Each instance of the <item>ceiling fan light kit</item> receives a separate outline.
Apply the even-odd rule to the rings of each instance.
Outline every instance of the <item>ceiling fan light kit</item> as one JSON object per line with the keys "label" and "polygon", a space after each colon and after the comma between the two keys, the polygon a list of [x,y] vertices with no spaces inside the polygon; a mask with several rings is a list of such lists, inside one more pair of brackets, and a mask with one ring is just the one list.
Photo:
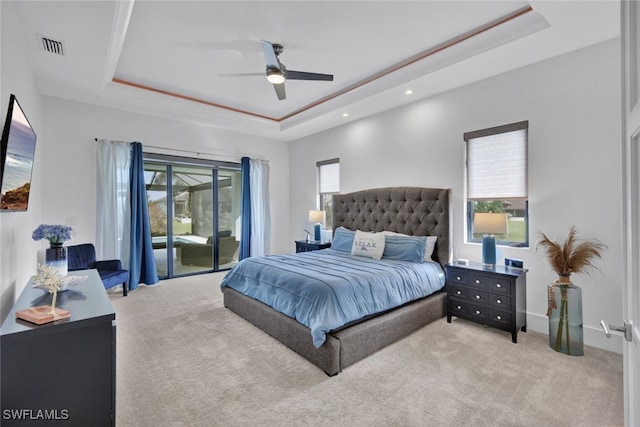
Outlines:
{"label": "ceiling fan light kit", "polygon": [[285,80],[285,77],[282,71],[274,67],[268,66],[267,65],[266,73],[267,79],[270,83],[275,84],[283,84]]}

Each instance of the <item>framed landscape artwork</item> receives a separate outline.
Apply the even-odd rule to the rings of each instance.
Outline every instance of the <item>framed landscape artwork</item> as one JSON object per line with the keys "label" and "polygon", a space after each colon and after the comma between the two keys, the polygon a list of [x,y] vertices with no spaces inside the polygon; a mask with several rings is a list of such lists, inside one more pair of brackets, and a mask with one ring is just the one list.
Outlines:
{"label": "framed landscape artwork", "polygon": [[18,102],[17,98],[11,94],[1,140],[0,187],[0,211],[26,211],[28,207],[30,189],[36,142],[37,137]]}

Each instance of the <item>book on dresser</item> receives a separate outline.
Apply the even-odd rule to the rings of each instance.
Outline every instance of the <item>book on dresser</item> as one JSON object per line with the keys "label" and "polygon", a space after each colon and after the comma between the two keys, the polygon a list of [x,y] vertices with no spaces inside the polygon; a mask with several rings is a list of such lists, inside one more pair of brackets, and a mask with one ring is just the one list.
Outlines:
{"label": "book on dresser", "polygon": [[493,267],[486,267],[479,263],[473,263],[466,264],[446,264],[447,311],[447,320],[449,324],[454,316],[510,332],[514,343],[517,343],[517,335],[519,331],[526,332],[526,269],[514,268],[497,265]]}

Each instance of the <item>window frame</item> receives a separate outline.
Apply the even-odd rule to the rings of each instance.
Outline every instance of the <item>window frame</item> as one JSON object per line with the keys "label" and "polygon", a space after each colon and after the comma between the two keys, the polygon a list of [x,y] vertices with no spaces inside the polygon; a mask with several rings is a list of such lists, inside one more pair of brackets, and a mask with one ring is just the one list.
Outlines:
{"label": "window frame", "polygon": [[[332,211],[326,211],[324,208],[327,198],[331,198],[331,207],[332,205],[332,196],[335,194],[340,194],[340,157],[316,162],[317,182],[317,192],[316,209],[325,211],[325,223],[324,227],[331,229],[333,228],[333,224]],[[321,178],[322,174],[321,168],[323,166],[337,164],[338,166],[338,191],[330,192],[322,192],[322,182]]]}
{"label": "window frame", "polygon": [[529,134],[529,121],[517,122],[485,129],[474,131],[464,133],[466,162],[465,160],[465,213],[467,222],[466,226],[468,243],[482,243],[482,238],[473,238],[473,225],[475,209],[474,203],[481,200],[469,199],[468,195],[469,185],[469,145],[473,139],[486,137],[524,130],[525,134],[524,146],[525,168],[524,172],[525,188],[526,195],[523,197],[486,199],[481,199],[484,201],[499,201],[522,200],[524,203],[524,208],[523,217],[525,226],[524,231],[524,242],[499,239],[495,242],[501,246],[530,248],[530,242],[528,182],[528,156]]}

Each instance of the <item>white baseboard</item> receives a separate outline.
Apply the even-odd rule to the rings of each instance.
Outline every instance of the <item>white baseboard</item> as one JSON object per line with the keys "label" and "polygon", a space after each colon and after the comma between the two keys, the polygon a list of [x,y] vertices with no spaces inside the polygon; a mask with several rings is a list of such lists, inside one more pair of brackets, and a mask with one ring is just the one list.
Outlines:
{"label": "white baseboard", "polygon": [[[621,334],[617,332],[611,332],[611,338],[607,338],[600,326],[594,327],[588,325],[584,325],[583,328],[584,345],[598,348],[617,353],[622,354],[622,342],[623,338]],[[533,331],[547,335],[548,335],[548,318],[537,314],[527,313],[527,330]]]}

